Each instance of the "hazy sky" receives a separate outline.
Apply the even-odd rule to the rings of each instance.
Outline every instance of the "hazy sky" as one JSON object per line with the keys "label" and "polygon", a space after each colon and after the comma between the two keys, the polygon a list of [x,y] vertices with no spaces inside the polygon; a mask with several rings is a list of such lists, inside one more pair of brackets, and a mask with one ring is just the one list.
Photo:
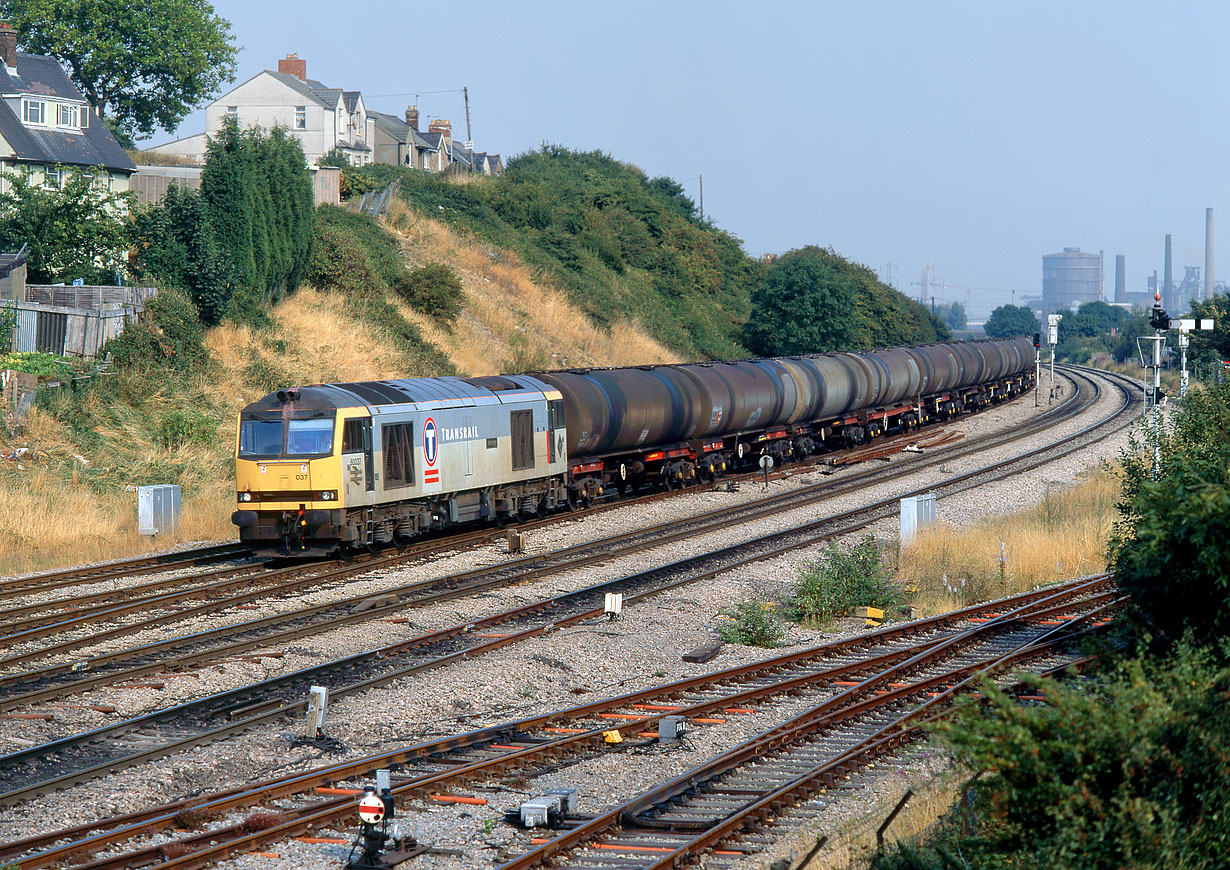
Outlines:
{"label": "hazy sky", "polygon": [[[304,2],[272,4],[217,0],[216,10],[231,21],[240,46],[238,82],[294,51],[307,61],[308,75],[333,87],[361,90],[369,107],[399,115],[416,98],[423,116],[452,119],[455,137],[465,139],[460,87],[469,86],[475,148],[512,156],[546,142],[605,151],[654,175],[674,176],[698,199],[698,175],[704,174],[704,212],[758,255],[816,243],[875,268],[909,294],[928,260],[933,263],[937,297],[966,302],[975,316],[1011,298],[1040,294],[1042,255],[1070,246],[1105,252],[1106,293],[1113,296],[1114,254],[1126,253],[1128,291],[1144,291],[1146,276],[1162,266],[1164,233],[1174,234],[1176,281],[1184,264],[1203,265],[1204,208],[1214,207],[1219,225],[1215,275],[1230,275],[1230,199],[1227,194],[1230,4],[1221,2],[864,2],[775,2],[467,3]],[[201,131],[204,112],[189,117],[176,136]]]}

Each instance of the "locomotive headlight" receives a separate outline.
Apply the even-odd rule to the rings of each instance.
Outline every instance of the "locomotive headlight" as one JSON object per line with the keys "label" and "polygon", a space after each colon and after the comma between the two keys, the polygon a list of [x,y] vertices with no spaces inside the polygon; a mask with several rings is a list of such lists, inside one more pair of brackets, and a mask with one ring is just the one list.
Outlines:
{"label": "locomotive headlight", "polygon": [[239,500],[242,502],[249,502],[252,500],[252,496],[250,492],[243,492],[239,494]]}
{"label": "locomotive headlight", "polygon": [[335,491],[322,491],[320,495],[321,500],[327,501],[335,499],[336,495]]}

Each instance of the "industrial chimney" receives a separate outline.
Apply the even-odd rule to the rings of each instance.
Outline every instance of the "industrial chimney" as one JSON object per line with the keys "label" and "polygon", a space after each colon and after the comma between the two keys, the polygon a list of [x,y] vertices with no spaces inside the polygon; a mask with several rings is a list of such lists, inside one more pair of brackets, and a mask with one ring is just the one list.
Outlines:
{"label": "industrial chimney", "polygon": [[1172,238],[1171,234],[1165,234],[1165,241],[1164,270],[1164,279],[1162,295],[1163,297],[1163,305],[1167,308],[1172,309],[1176,307],[1172,298],[1173,288],[1172,255]]}
{"label": "industrial chimney", "polygon": [[1127,300],[1126,295],[1125,254],[1116,254],[1114,302],[1118,304],[1126,304]]}
{"label": "industrial chimney", "polygon": [[1213,208],[1209,207],[1206,211],[1206,230],[1205,251],[1204,284],[1202,299],[1206,300],[1211,299],[1213,292],[1213,244],[1214,240],[1213,231]]}

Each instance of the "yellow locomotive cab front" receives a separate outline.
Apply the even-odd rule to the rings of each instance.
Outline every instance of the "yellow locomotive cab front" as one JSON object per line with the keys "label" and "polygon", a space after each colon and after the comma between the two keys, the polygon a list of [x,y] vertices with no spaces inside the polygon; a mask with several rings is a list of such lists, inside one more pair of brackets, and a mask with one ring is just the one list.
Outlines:
{"label": "yellow locomotive cab front", "polygon": [[241,540],[264,544],[277,543],[288,553],[307,553],[305,539],[317,537],[318,530],[331,525],[346,501],[340,460],[344,419],[333,409],[301,409],[286,408],[246,410],[239,418],[236,442],[236,510],[232,519],[240,529]]}

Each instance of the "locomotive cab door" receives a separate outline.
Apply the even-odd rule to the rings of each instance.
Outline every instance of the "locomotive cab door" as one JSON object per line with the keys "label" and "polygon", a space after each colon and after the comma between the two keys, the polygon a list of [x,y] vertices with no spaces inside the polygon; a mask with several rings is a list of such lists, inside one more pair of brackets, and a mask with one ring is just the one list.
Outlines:
{"label": "locomotive cab door", "polygon": [[564,438],[564,404],[562,400],[550,400],[547,404],[547,441],[548,453],[547,460],[549,465],[563,460],[565,451]]}
{"label": "locomotive cab door", "polygon": [[344,423],[342,454],[342,471],[344,482],[345,504],[350,505],[371,503],[371,495],[374,490],[374,472],[372,454],[372,438],[371,419],[365,418],[347,419]]}

